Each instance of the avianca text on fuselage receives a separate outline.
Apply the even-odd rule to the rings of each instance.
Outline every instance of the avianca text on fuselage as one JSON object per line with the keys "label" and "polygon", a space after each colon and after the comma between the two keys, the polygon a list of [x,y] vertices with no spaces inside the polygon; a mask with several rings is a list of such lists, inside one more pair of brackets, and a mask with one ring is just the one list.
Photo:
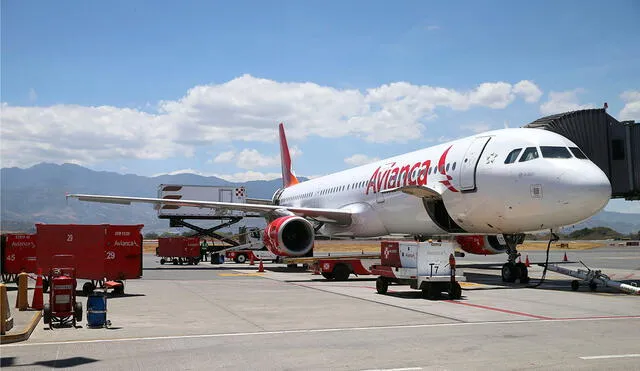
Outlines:
{"label": "avianca text on fuselage", "polygon": [[[379,167],[374,171],[367,185],[365,193],[368,195],[370,191],[374,193],[409,185],[425,186],[428,182],[429,170],[431,166],[431,160],[426,160],[421,162],[417,162],[412,165],[410,164],[396,166],[396,162],[389,163]],[[452,146],[448,147],[439,159],[438,166],[434,173],[439,172],[447,178],[441,182],[450,190],[454,192],[459,192],[450,183],[452,177],[446,173],[445,167],[446,157]]]}

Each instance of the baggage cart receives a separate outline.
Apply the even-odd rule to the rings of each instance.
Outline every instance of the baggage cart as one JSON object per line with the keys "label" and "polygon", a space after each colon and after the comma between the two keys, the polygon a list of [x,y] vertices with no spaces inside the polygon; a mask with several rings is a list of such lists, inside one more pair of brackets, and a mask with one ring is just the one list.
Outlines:
{"label": "baggage cart", "polygon": [[201,254],[200,249],[200,238],[196,237],[168,237],[164,238],[159,238],[158,242],[157,254],[160,258],[160,265],[170,262],[176,265],[180,265],[184,264],[195,265],[199,263]]}

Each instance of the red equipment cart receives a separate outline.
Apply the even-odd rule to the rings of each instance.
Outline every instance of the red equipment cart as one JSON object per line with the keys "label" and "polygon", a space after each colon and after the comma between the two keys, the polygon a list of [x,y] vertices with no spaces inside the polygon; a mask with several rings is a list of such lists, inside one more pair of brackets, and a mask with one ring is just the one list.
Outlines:
{"label": "red equipment cart", "polygon": [[190,265],[198,264],[200,260],[200,239],[197,237],[168,237],[164,238],[159,238],[158,241],[157,256],[161,257],[160,264],[164,264],[167,262],[171,262],[175,265],[186,263]]}
{"label": "red equipment cart", "polygon": [[18,233],[16,234],[6,234],[1,236],[2,264],[2,280],[5,282],[13,282],[17,279],[17,275],[22,272],[31,273],[36,273],[37,269],[35,235]]}
{"label": "red equipment cart", "polygon": [[55,266],[50,259],[57,254],[73,254],[76,259],[75,274],[78,279],[91,280],[83,284],[83,293],[88,296],[98,286],[104,286],[107,282],[114,287],[114,294],[124,294],[123,280],[140,278],[142,274],[142,238],[141,231],[144,225],[112,225],[108,224],[96,225],[54,224],[36,224],[37,264],[45,272],[50,272]]}
{"label": "red equipment cart", "polygon": [[82,313],[83,315],[82,303],[76,300],[76,287],[77,285],[75,269],[75,260],[73,255],[61,255],[52,256],[52,263],[54,266],[50,271],[49,275],[50,279],[50,289],[49,302],[44,305],[44,311],[43,315],[44,323],[49,325],[52,330],[54,322],[58,322],[59,326],[71,324],[76,328],[76,323],[82,321]]}

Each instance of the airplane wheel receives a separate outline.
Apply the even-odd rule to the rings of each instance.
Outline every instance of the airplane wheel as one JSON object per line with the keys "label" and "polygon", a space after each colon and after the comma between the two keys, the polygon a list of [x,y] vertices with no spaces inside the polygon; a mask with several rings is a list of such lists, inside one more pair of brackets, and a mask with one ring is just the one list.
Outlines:
{"label": "airplane wheel", "polygon": [[597,289],[597,284],[593,281],[589,283],[589,289],[592,291],[596,291]]}
{"label": "airplane wheel", "polygon": [[524,263],[516,263],[515,266],[519,274],[518,277],[521,283],[525,284],[529,282],[528,269]]}
{"label": "airplane wheel", "polygon": [[388,289],[388,281],[383,277],[378,277],[376,280],[376,289],[378,294],[382,294],[383,295],[387,293]]}
{"label": "airplane wheel", "polygon": [[501,274],[502,276],[502,281],[511,283],[515,282],[518,275],[517,269],[515,265],[512,263],[505,263],[502,268]]}
{"label": "airplane wheel", "polygon": [[579,285],[580,285],[578,280],[573,280],[571,283],[571,287],[572,291],[578,291],[579,287]]}
{"label": "airplane wheel", "polygon": [[235,259],[236,263],[242,264],[246,262],[247,258],[245,254],[238,254]]}
{"label": "airplane wheel", "polygon": [[160,259],[160,264],[163,265],[165,264],[166,260],[163,258]]}

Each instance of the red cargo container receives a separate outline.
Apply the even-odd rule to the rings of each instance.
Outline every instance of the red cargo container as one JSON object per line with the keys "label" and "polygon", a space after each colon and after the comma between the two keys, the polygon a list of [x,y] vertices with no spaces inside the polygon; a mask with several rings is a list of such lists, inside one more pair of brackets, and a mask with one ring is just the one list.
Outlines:
{"label": "red cargo container", "polygon": [[161,257],[160,263],[163,264],[166,262],[171,261],[175,264],[182,264],[186,262],[190,264],[196,264],[199,262],[200,254],[200,239],[197,237],[170,237],[166,238],[158,238],[158,244],[157,255]]}
{"label": "red cargo container", "polygon": [[[144,225],[81,225],[67,224],[63,225],[47,224],[36,224],[37,264],[46,273],[53,267],[52,259],[54,255],[63,254],[72,254],[75,258],[75,274],[78,279],[85,279],[93,281],[134,279],[142,277],[142,239],[141,230]],[[83,287],[84,291],[91,292],[94,288]]]}
{"label": "red cargo container", "polygon": [[35,235],[29,234],[7,234],[2,236],[2,275],[3,281],[7,282],[14,281],[17,274],[22,272],[31,273],[36,273],[37,268],[36,259],[36,252]]}

